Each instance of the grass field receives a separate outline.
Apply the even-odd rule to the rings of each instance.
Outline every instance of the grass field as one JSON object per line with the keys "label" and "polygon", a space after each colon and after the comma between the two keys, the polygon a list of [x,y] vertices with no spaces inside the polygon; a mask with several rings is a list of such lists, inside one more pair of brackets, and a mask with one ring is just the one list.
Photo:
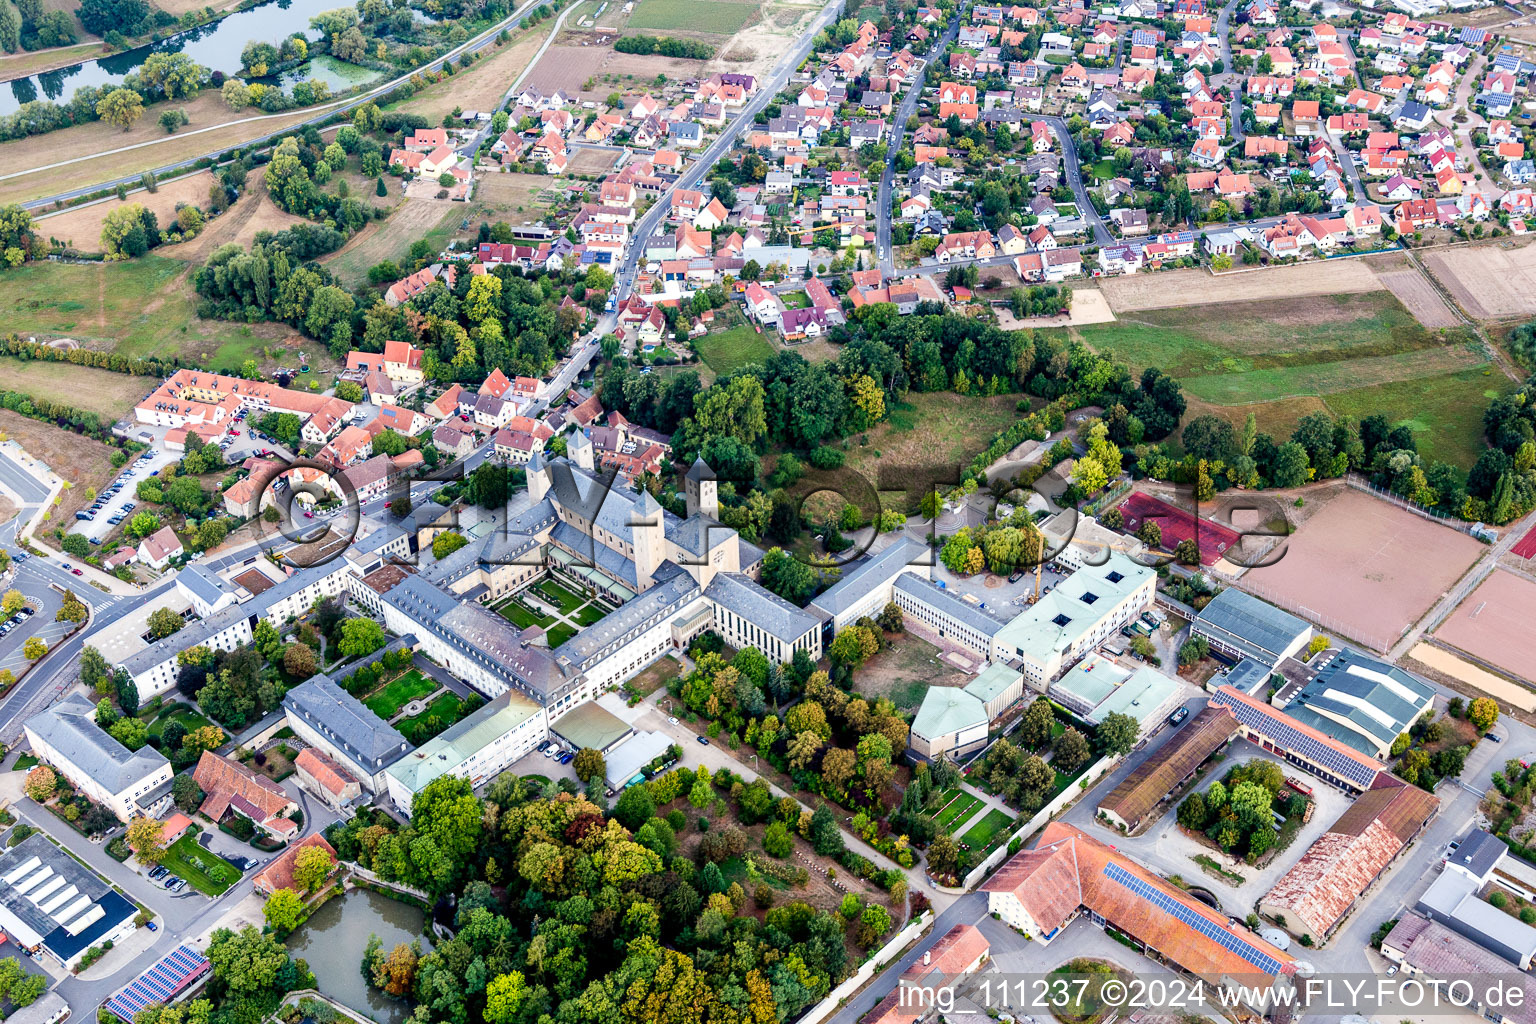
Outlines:
{"label": "grass field", "polygon": [[973,795],[961,792],[948,802],[938,813],[935,817],[935,824],[941,829],[947,829],[956,822],[963,820],[972,814],[982,805],[982,801]]}
{"label": "grass field", "polygon": [[171,722],[178,722],[189,732],[205,726],[215,724],[191,706],[183,706],[162,712],[148,726],[149,733],[153,736],[160,736]]}
{"label": "grass field", "polygon": [[167,849],[160,863],[173,873],[186,880],[190,886],[210,897],[220,896],[241,878],[241,872],[231,864],[197,845],[195,835],[188,833]]}
{"label": "grass field", "polygon": [[599,621],[609,613],[597,603],[589,603],[581,608],[572,618],[577,624],[583,627],[589,626]]}
{"label": "grass field", "polygon": [[547,626],[554,621],[553,617],[545,615],[537,615],[518,601],[515,597],[495,609],[498,613],[520,628],[526,628],[536,625],[542,627]]}
{"label": "grass field", "polygon": [[[133,357],[184,357],[212,369],[236,371],[246,357],[265,361],[260,350],[295,335],[291,328],[281,324],[246,325],[197,319],[187,263],[152,255],[130,261],[98,264],[28,263],[0,275],[0,308],[5,310],[6,329],[20,333],[71,337],[92,348],[100,347]],[[322,344],[305,341],[299,350],[307,357],[331,362]]]}
{"label": "grass field", "polygon": [[391,682],[364,701],[365,706],[387,722],[411,701],[430,694],[440,686],[438,682],[423,675],[421,671],[414,669]]}
{"label": "grass field", "polygon": [[747,364],[763,362],[775,354],[775,346],[766,336],[755,332],[751,326],[743,325],[721,332],[704,335],[696,341],[703,359],[716,374],[725,375]]}
{"label": "grass field", "polygon": [[1502,378],[1494,378],[1481,352],[1456,331],[1432,332],[1426,329],[1387,291],[1136,311],[1115,322],[1077,328],[1093,349],[1126,360],[1136,372],[1154,365],[1179,378],[1191,400],[1191,412],[1219,410],[1239,425],[1248,411],[1255,412],[1261,429],[1286,438],[1299,418],[1317,409],[1357,416],[1380,412],[1395,422],[1408,421],[1415,430],[1423,455],[1469,467],[1480,447],[1481,416],[1488,399],[1482,392],[1502,386]]}
{"label": "grass field", "polygon": [[463,715],[464,700],[455,693],[447,692],[434,699],[428,707],[418,715],[399,722],[396,727],[413,745],[420,746],[458,721]]}
{"label": "grass field", "polygon": [[[1018,419],[1018,396],[973,397],[957,402],[951,393],[911,393],[889,408],[888,419],[863,435],[855,435],[847,440],[846,465],[861,474],[874,487],[894,490],[903,487],[899,467],[962,467],[990,443],[994,436]],[[898,467],[898,476],[881,484],[881,470]],[[910,495],[911,507],[903,510],[914,513],[919,496],[915,490]]]}
{"label": "grass field", "polygon": [[576,635],[578,631],[575,627],[562,623],[548,630],[546,635],[549,645],[552,650],[559,647]]}
{"label": "grass field", "polygon": [[101,369],[70,364],[6,358],[0,358],[0,377],[6,381],[6,386],[38,398],[66,403],[109,418],[121,418],[156,385],[157,379],[149,377],[137,377]]}
{"label": "grass field", "polygon": [[413,242],[436,227],[450,214],[462,214],[465,206],[446,200],[408,199],[401,202],[386,219],[368,225],[339,250],[321,260],[334,274],[349,286],[366,284],[368,268],[387,260],[403,263]]}
{"label": "grass field", "polygon": [[993,809],[976,824],[960,837],[961,844],[976,852],[985,849],[999,833],[1006,829],[1012,820],[1011,816],[1000,810]]}
{"label": "grass field", "polygon": [[582,605],[587,599],[578,596],[559,584],[549,579],[545,579],[533,589],[550,602],[558,606],[562,614],[569,614]]}
{"label": "grass field", "polygon": [[640,0],[628,22],[628,28],[668,31],[682,31],[729,36],[737,32],[756,11],[756,4],[727,0]]}

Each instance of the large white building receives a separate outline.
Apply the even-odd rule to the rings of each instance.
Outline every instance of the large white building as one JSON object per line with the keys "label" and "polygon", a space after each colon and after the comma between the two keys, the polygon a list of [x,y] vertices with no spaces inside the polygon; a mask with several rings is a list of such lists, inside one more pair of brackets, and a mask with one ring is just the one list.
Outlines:
{"label": "large white building", "polygon": [[401,814],[411,815],[414,797],[436,778],[449,774],[466,778],[474,785],[489,781],[517,760],[531,752],[548,736],[548,720],[543,707],[517,693],[508,691],[425,744],[395,761],[384,772],[389,797]]}
{"label": "large white building", "polygon": [[27,720],[24,729],[34,756],[53,767],[86,797],[107,807],[125,822],[138,815],[159,816],[170,804],[173,772],[168,758],[149,745],[132,752],[94,723],[95,707],[85,696],[74,694]]}
{"label": "large white building", "polygon": [[1062,672],[1153,604],[1157,576],[1154,570],[1117,552],[1110,552],[1102,565],[1084,565],[998,631],[993,638],[992,659],[1020,667],[1029,686],[1041,691]]}
{"label": "large white building", "polygon": [[327,676],[322,674],[313,676],[287,693],[283,700],[286,722],[300,739],[320,749],[344,768],[370,793],[382,793],[386,786],[385,769],[413,749],[405,737]]}

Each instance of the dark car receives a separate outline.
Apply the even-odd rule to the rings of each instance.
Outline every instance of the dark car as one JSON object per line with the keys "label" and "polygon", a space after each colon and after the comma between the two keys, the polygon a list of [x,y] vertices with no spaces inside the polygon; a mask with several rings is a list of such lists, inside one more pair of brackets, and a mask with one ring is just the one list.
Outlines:
{"label": "dark car", "polygon": [[697,742],[703,745],[709,745],[709,741],[706,737],[702,736],[696,737]]}
{"label": "dark car", "polygon": [[1189,710],[1185,707],[1180,707],[1168,717],[1168,721],[1170,725],[1177,726],[1189,716]]}

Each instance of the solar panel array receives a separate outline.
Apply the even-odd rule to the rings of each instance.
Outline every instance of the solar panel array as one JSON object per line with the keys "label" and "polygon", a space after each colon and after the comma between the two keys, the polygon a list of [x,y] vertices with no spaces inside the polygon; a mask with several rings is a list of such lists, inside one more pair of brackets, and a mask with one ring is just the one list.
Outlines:
{"label": "solar panel array", "polygon": [[1287,723],[1284,716],[1268,714],[1246,702],[1218,693],[1212,699],[1213,704],[1230,707],[1243,725],[1262,733],[1278,745],[1309,761],[1322,766],[1340,778],[1354,783],[1362,788],[1369,788],[1379,773],[1380,769],[1356,759]]}
{"label": "solar panel array", "polygon": [[1162,911],[1173,916],[1199,933],[1212,940],[1268,975],[1277,975],[1283,970],[1281,962],[1262,952],[1250,943],[1186,905],[1130,873],[1115,862],[1105,864],[1104,874]]}
{"label": "solar panel array", "polygon": [[175,994],[209,969],[209,962],[189,946],[182,945],[160,960],[135,980],[107,1001],[106,1008],[124,1021],[131,1022],[136,1014],[152,1003],[168,1003]]}

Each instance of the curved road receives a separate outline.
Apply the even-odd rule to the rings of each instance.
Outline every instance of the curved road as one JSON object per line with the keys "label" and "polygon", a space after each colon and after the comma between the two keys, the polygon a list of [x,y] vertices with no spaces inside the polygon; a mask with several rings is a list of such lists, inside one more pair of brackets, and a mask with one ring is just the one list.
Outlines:
{"label": "curved road", "polygon": [[[493,44],[502,31],[519,26],[535,10],[546,5],[551,0],[532,0],[514,14],[485,30],[482,34],[452,50],[410,71],[367,92],[325,108],[304,120],[275,131],[294,131],[323,122],[339,113],[344,113],[372,100],[407,81],[414,75],[440,67],[445,61],[457,59],[467,53],[477,53]],[[142,177],[142,171],[130,175],[24,202],[21,206],[30,210],[37,209],[123,184],[136,185]],[[188,168],[202,160],[216,160],[221,154],[242,148],[245,144],[225,145],[206,153],[155,168],[150,172],[159,177]],[[96,154],[4,176],[0,179],[41,173],[53,168],[159,143],[166,140],[155,140],[119,150]],[[200,130],[205,131],[228,126],[219,125]]]}

